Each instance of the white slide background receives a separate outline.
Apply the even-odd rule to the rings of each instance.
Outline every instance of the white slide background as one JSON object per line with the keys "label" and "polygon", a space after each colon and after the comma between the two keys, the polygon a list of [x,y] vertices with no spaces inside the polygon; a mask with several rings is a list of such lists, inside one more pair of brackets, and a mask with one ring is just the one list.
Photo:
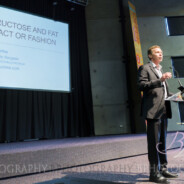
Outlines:
{"label": "white slide background", "polygon": [[25,13],[1,7],[0,6],[0,87],[5,88],[28,89],[38,90],[59,91],[70,91],[70,69],[69,46],[69,26],[68,24]]}

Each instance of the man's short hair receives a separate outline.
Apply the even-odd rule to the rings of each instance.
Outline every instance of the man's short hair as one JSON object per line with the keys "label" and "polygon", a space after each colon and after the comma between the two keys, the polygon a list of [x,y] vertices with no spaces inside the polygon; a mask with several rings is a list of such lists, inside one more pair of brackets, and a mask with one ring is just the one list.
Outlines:
{"label": "man's short hair", "polygon": [[154,45],[150,47],[147,52],[148,56],[149,60],[150,59],[152,58],[149,58],[149,55],[153,54],[152,53],[152,49],[156,48],[160,48],[161,50],[161,47],[157,45]]}

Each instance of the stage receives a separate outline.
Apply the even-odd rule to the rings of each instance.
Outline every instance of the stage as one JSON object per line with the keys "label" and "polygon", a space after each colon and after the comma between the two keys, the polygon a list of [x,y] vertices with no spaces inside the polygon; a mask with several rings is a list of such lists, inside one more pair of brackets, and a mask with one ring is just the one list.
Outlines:
{"label": "stage", "polygon": [[[43,140],[18,142],[8,143],[0,143],[0,178],[6,178],[44,172],[53,171],[79,166],[97,163],[135,156],[146,154],[147,150],[146,135],[142,134],[135,135],[134,133],[129,135],[122,135],[100,136],[94,137],[74,138],[70,138],[51,140]],[[180,140],[183,134],[169,133],[167,141],[169,149],[181,147],[181,143],[176,140]]]}

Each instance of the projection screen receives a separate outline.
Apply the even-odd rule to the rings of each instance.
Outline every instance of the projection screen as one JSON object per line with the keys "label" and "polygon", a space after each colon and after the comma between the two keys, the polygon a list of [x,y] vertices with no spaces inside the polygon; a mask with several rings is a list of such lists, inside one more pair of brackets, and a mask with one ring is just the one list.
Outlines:
{"label": "projection screen", "polygon": [[0,7],[0,88],[17,89],[42,90],[53,91],[61,91],[70,92],[70,61],[69,52],[70,54],[69,45],[69,24],[57,21],[14,10],[3,7]]}

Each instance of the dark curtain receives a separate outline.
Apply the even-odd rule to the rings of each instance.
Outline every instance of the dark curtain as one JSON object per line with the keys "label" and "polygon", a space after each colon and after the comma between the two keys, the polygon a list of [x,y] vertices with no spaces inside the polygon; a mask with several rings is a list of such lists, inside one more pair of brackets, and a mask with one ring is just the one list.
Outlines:
{"label": "dark curtain", "polygon": [[70,54],[71,76],[71,85],[72,89],[71,93],[48,92],[42,91],[16,90],[0,89],[0,142],[11,141],[19,141],[29,139],[52,139],[70,137],[94,136],[93,114],[91,88],[89,66],[87,42],[85,18],[85,7],[68,2],[64,0],[52,1],[54,0],[0,0],[0,5],[11,8],[53,19],[60,21],[68,22],[70,29]]}

